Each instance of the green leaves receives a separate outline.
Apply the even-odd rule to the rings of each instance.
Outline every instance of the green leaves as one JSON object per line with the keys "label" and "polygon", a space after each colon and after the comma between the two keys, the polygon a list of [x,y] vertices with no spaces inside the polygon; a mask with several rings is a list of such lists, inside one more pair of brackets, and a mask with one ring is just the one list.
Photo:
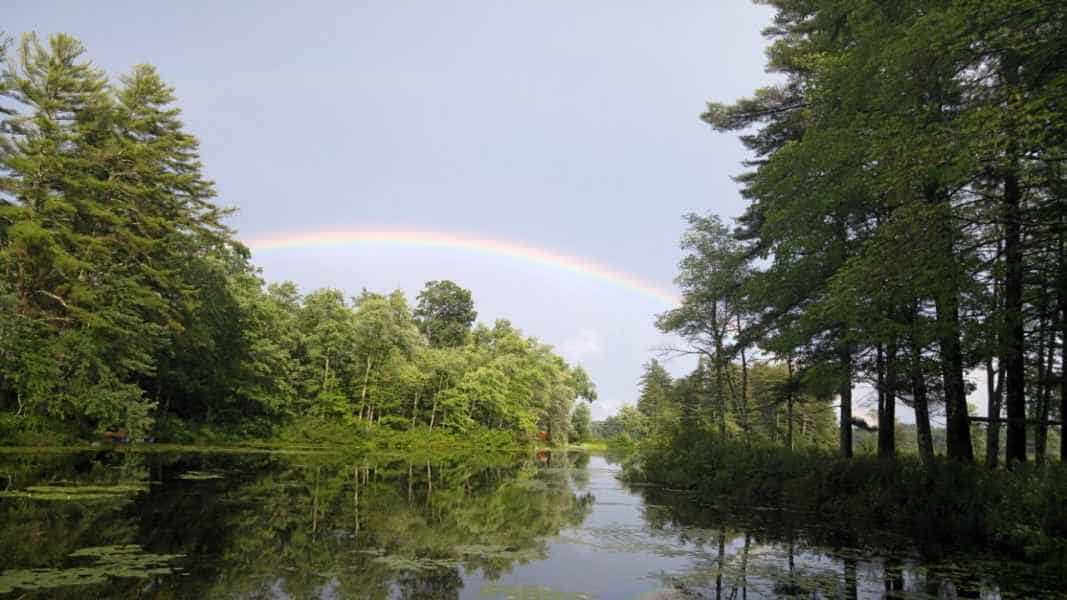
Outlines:
{"label": "green leaves", "polygon": [[450,280],[427,282],[417,298],[418,303],[414,315],[420,330],[434,347],[455,347],[463,344],[468,333],[477,316],[470,291],[460,287]]}
{"label": "green leaves", "polygon": [[84,47],[71,36],[55,35],[43,43],[33,34],[22,38],[0,80],[0,304],[0,408],[79,423],[83,431],[121,429],[135,439],[147,435],[155,414],[246,429],[302,414],[364,426],[506,430],[528,439],[548,430],[554,441],[565,441],[574,400],[596,398],[596,387],[582,368],[572,368],[547,347],[504,322],[472,331],[476,314],[470,292],[449,281],[428,281],[413,312],[402,292],[361,294],[349,300],[340,289],[320,289],[302,297],[293,283],[265,287],[247,252],[222,222],[229,212],[214,205],[215,188],[203,175],[196,138],[184,130],[174,91],[151,65],[138,65],[114,83],[84,58]]}

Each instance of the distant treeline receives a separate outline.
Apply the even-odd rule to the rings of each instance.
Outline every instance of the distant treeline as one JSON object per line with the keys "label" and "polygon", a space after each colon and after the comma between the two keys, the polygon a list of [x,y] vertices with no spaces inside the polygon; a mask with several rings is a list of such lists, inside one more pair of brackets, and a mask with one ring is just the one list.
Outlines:
{"label": "distant treeline", "polygon": [[[722,377],[726,389],[723,395],[717,390],[715,373],[708,360],[701,358],[692,372],[683,377],[673,378],[656,359],[646,362],[640,381],[640,393],[636,406],[623,405],[617,414],[591,424],[592,437],[625,443],[673,435],[678,429],[707,430],[719,435],[719,427],[724,424],[727,436],[743,436],[748,442],[777,443],[793,448],[826,446],[833,444],[837,434],[836,424],[828,396],[819,396],[811,390],[792,389],[788,367],[768,361],[747,361],[743,373],[738,365],[725,365]],[[718,399],[729,394],[742,375],[746,378],[743,398],[730,396],[723,415]]]}
{"label": "distant treeline", "polygon": [[403,429],[417,427],[463,432],[476,428],[506,430],[528,440],[543,431],[553,441],[567,439],[571,409],[577,398],[595,399],[595,388],[581,367],[571,367],[547,346],[523,334],[506,321],[474,326],[476,314],[470,292],[448,281],[428,282],[413,310],[399,291],[383,295],[365,291],[353,299],[332,288],[301,295],[294,283],[265,285],[245,248],[223,222],[229,211],[214,204],[215,186],[203,176],[196,138],[183,129],[173,92],[150,65],[140,65],[114,82],[84,58],[83,45],[68,35],[54,35],[44,42],[29,33],[13,44],[5,39],[0,48],[6,62],[0,77],[0,428],[3,434],[64,427],[76,437],[112,429],[135,439],[149,434],[158,419],[174,425],[207,424],[223,430],[260,434],[295,417],[317,417],[336,422]]}
{"label": "distant treeline", "polygon": [[[1006,430],[1005,455],[1010,463],[1029,460],[1028,444],[1037,463],[1046,461],[1052,423],[1067,417],[1067,371],[1064,367],[1067,303],[1067,3],[1057,0],[870,1],[820,0],[768,0],[776,12],[769,28],[768,68],[780,81],[732,104],[710,103],[702,118],[717,131],[738,132],[752,156],[738,180],[749,204],[733,229],[714,216],[689,215],[680,268],[683,305],[658,317],[659,327],[686,340],[682,351],[703,357],[703,399],[720,435],[744,439],[761,428],[752,359],[772,360],[786,372],[775,397],[789,412],[813,399],[839,408],[838,448],[845,457],[853,454],[853,387],[861,382],[875,386],[879,455],[891,458],[897,451],[895,406],[902,402],[915,410],[919,454],[928,464],[935,456],[931,413],[944,411],[946,456],[967,463],[980,453],[994,466],[1001,453],[1001,432]],[[972,425],[981,425],[966,402],[974,387],[967,374],[984,372],[991,425],[983,447],[977,447]],[[1067,454],[1067,437],[1061,437],[1060,455]]]}

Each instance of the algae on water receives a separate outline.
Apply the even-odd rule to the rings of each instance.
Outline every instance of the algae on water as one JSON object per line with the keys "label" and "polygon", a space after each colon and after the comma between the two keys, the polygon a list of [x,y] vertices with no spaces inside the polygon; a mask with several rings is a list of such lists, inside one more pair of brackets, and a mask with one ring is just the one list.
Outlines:
{"label": "algae on water", "polygon": [[21,490],[10,490],[0,491],[0,497],[15,498],[22,498],[45,501],[75,501],[108,500],[120,499],[126,496],[148,491],[147,483],[137,482],[126,482],[110,485],[41,485],[29,486]]}
{"label": "algae on water", "polygon": [[105,583],[113,577],[143,578],[174,573],[177,569],[171,564],[185,555],[177,554],[156,554],[145,552],[140,545],[113,545],[84,548],[70,554],[69,558],[77,560],[90,559],[90,564],[61,568],[16,569],[0,572],[0,593],[8,593],[17,589],[32,590]]}
{"label": "algae on water", "polygon": [[458,565],[457,561],[451,559],[431,558],[416,558],[388,555],[374,557],[371,562],[380,564],[394,571],[407,572],[420,572],[435,571],[454,568]]}
{"label": "algae on water", "polygon": [[208,480],[222,479],[224,475],[215,472],[199,471],[188,471],[178,476],[178,479],[195,481]]}

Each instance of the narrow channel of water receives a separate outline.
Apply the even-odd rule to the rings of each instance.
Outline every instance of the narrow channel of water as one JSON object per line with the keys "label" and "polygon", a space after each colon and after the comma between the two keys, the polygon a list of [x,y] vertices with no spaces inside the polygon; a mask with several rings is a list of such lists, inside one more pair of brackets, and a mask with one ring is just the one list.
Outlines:
{"label": "narrow channel of water", "polygon": [[898,540],[893,553],[848,547],[848,532],[827,532],[785,512],[751,507],[741,511],[702,507],[692,497],[655,488],[626,486],[617,480],[619,468],[608,457],[578,453],[549,453],[426,460],[379,456],[348,457],[326,453],[141,453],[93,452],[0,455],[0,598],[510,598],[517,599],[642,598],[1014,598],[1059,597],[1044,590],[1064,583],[1043,581],[1024,566],[957,556],[933,561]]}

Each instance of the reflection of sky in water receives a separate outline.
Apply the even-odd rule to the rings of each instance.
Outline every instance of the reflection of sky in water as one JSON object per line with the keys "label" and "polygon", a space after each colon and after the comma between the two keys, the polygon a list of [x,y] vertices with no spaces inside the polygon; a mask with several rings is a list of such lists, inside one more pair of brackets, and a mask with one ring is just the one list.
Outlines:
{"label": "reflection of sky in water", "polygon": [[[881,560],[846,560],[802,548],[795,542],[791,569],[789,544],[750,541],[745,566],[745,590],[741,588],[745,533],[727,530],[723,539],[721,587],[717,587],[720,530],[673,526],[668,519],[657,519],[663,526],[652,527],[647,516],[656,511],[671,512],[667,506],[647,506],[641,496],[624,488],[616,478],[618,468],[609,464],[603,457],[593,456],[588,464],[588,483],[580,487],[597,498],[592,511],[579,527],[566,529],[549,543],[548,558],[516,567],[492,583],[483,580],[480,573],[466,573],[462,598],[503,597],[484,593],[502,588],[521,598],[523,589],[532,597],[539,597],[533,587],[547,587],[556,592],[587,595],[602,599],[651,597],[660,598],[715,598],[720,591],[723,598],[777,598],[793,593],[806,598],[884,598],[889,589],[901,598],[956,598],[955,586],[936,577],[928,578],[923,568],[908,560],[896,566],[887,584],[886,567]],[[988,587],[972,597],[994,600],[1001,597]],[[845,571],[855,574],[854,592],[846,587]]]}
{"label": "reflection of sky in water", "polygon": [[[643,505],[638,497],[624,490],[615,477],[618,469],[609,465],[602,457],[592,456],[588,465],[589,479],[586,491],[594,495],[596,500],[592,511],[580,527],[562,530],[558,540],[549,542],[549,559],[515,567],[513,572],[494,582],[506,586],[547,586],[562,592],[586,593],[599,598],[632,598],[661,587],[654,576],[662,572],[676,572],[693,563],[688,557],[665,557],[652,553],[621,550],[618,543],[663,543],[645,532],[642,515]],[[483,598],[480,593],[483,583],[477,574],[466,582],[461,598]],[[613,532],[619,535],[609,536],[605,532]]]}

